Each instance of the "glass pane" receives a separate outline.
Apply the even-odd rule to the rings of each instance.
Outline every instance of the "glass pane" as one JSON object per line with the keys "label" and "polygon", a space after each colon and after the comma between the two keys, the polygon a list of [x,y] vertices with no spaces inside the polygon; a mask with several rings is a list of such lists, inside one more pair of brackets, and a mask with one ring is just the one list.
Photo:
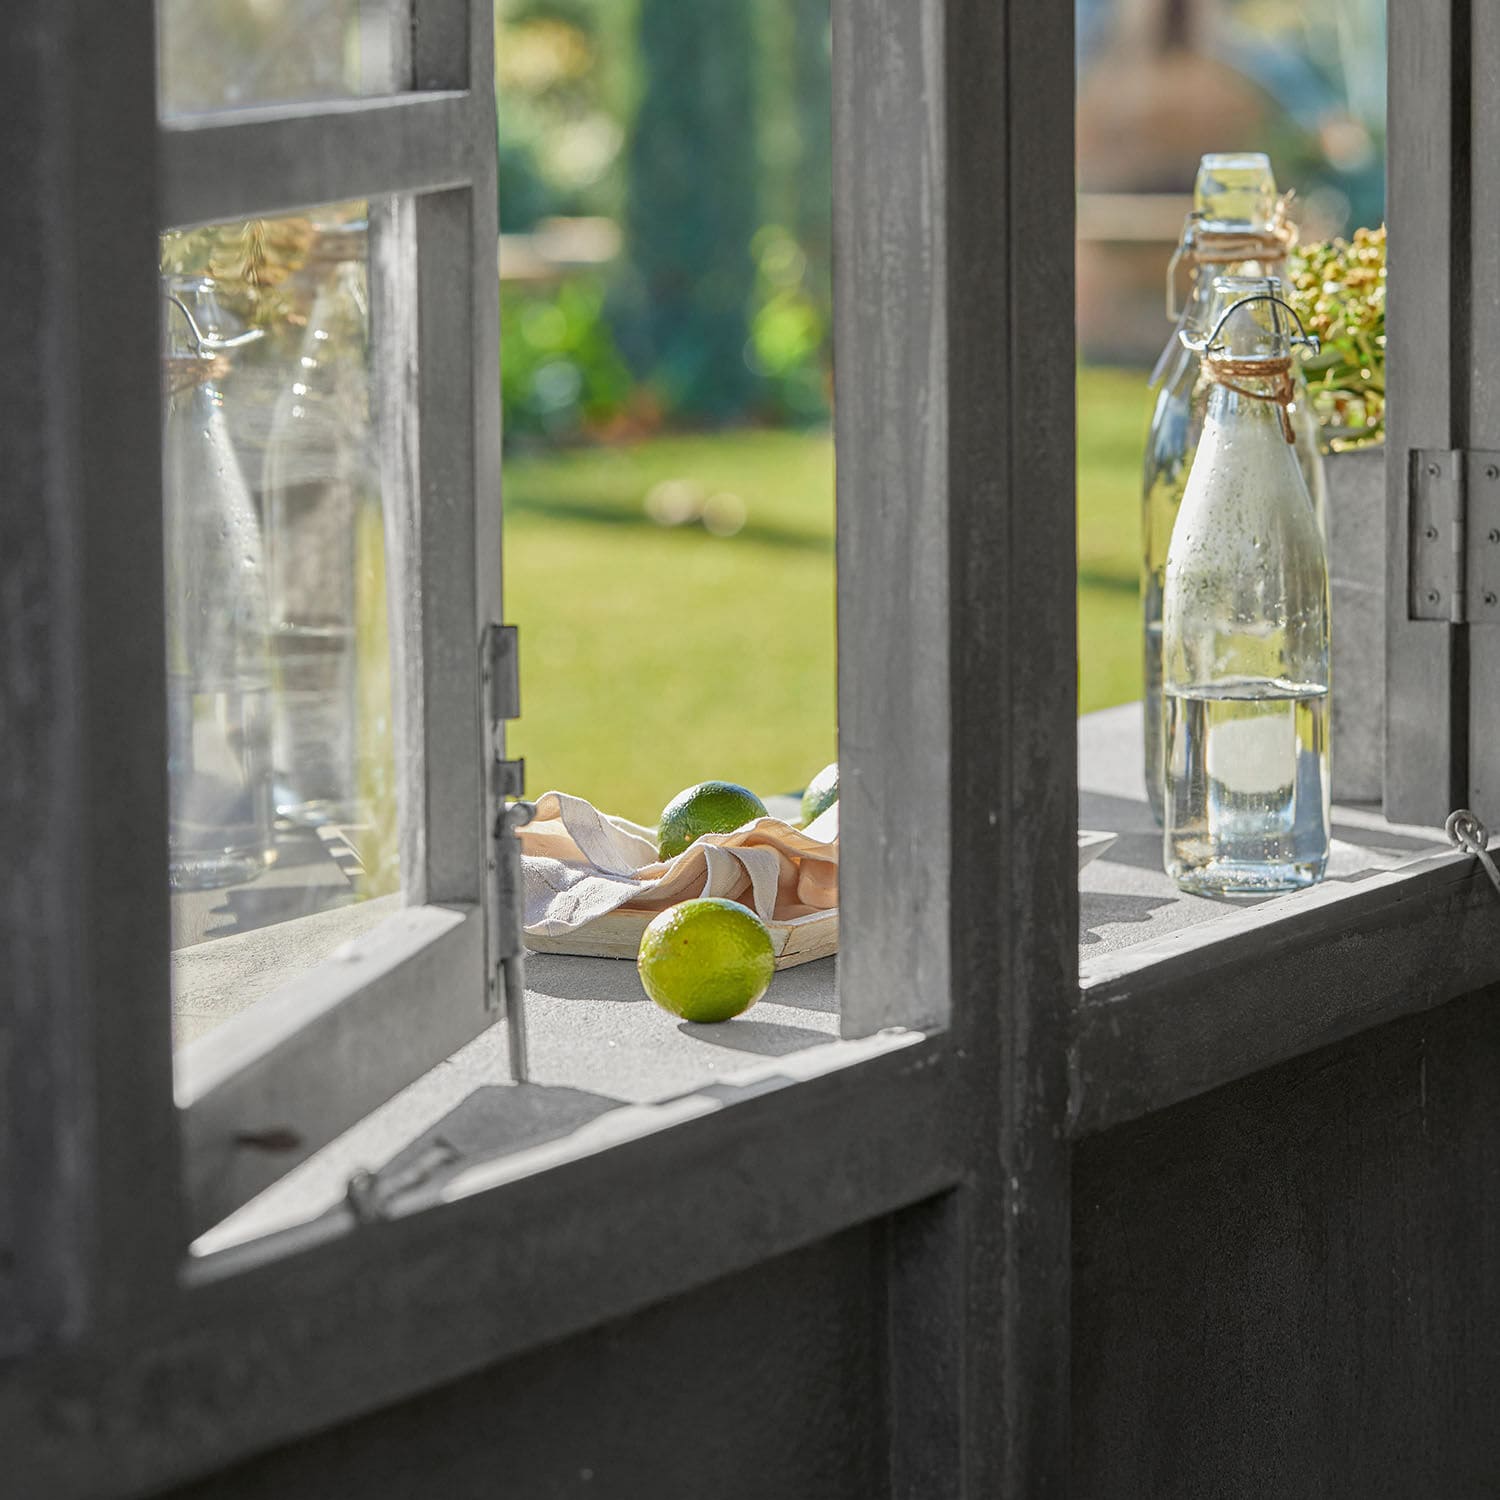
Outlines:
{"label": "glass pane", "polygon": [[[372,396],[366,207],[359,205],[166,234],[162,241],[164,515],[168,676],[169,863],[178,1041],[186,1041],[326,955],[399,900],[399,862],[384,517]],[[259,928],[296,923],[269,944]]]}
{"label": "glass pane", "polygon": [[389,93],[403,87],[401,38],[409,0],[157,0],[159,106],[164,115],[283,102],[295,102]]}

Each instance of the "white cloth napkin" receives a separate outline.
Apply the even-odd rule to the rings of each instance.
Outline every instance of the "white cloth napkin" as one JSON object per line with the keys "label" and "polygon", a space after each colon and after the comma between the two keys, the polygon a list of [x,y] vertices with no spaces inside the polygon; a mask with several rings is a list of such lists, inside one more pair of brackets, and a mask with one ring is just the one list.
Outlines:
{"label": "white cloth napkin", "polygon": [[525,890],[524,929],[531,934],[554,936],[569,933],[618,908],[655,912],[694,897],[715,896],[742,902],[765,921],[785,921],[838,907],[838,803],[803,830],[768,815],[729,833],[706,835],[669,862],[658,861],[654,831],[601,812],[584,799],[551,790],[537,800],[534,820],[519,831]]}

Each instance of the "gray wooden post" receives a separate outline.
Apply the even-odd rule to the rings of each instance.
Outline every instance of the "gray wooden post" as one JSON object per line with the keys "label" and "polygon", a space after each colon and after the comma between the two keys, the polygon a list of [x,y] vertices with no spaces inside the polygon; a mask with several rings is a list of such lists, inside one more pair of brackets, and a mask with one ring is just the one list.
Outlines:
{"label": "gray wooden post", "polygon": [[[1500,151],[1500,11],[1492,4],[1478,3],[1463,7],[1470,18],[1466,49],[1470,76],[1467,97],[1470,137],[1460,143],[1450,175],[1456,193],[1467,195],[1466,282],[1462,282],[1453,322],[1465,329],[1466,380],[1456,396],[1464,419],[1464,446],[1493,453],[1500,450],[1500,259],[1496,253],[1496,235],[1500,220],[1500,173],[1493,169]],[[1483,597],[1470,601],[1475,623],[1468,626],[1468,803],[1492,828],[1500,824],[1500,626],[1488,618]],[[1495,553],[1493,507],[1482,517],[1483,495],[1471,492],[1469,536],[1470,553]],[[1464,95],[1455,92],[1455,108]],[[1409,232],[1420,239],[1421,227]]]}
{"label": "gray wooden post", "polygon": [[1464,302],[1469,284],[1468,12],[1467,0],[1402,0],[1389,10],[1389,79],[1388,218],[1393,227],[1389,242],[1387,491],[1388,495],[1385,811],[1394,820],[1439,825],[1452,808],[1467,800],[1467,626],[1409,618],[1411,543],[1407,508],[1410,456],[1416,450],[1461,447],[1468,441],[1468,407],[1463,388],[1470,350]]}
{"label": "gray wooden post", "polygon": [[1077,976],[1073,248],[1073,57],[1071,8],[1002,0],[835,0],[835,136],[842,902],[856,937],[842,962],[841,999],[848,1034],[900,1023],[948,1027],[958,1054],[965,1185],[897,1222],[892,1293],[895,1494],[916,1497],[1062,1494],[1067,1473],[1068,1267],[1065,1027]]}
{"label": "gray wooden post", "polygon": [[165,718],[141,710],[164,702],[155,143],[156,121],[150,88],[118,89],[118,76],[152,77],[155,36],[143,6],[84,7],[20,0],[8,9],[0,66],[0,283],[5,287],[7,356],[0,364],[0,695],[5,753],[0,783],[0,1345],[13,1348],[148,1311],[174,1287],[179,1235],[167,945]]}

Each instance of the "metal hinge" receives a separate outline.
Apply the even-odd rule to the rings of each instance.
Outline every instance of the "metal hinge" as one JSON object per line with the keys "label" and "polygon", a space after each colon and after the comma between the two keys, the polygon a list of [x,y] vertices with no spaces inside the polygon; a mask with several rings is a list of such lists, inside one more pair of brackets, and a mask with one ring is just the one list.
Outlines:
{"label": "metal hinge", "polygon": [[524,890],[518,829],[529,823],[536,809],[521,799],[524,789],[524,760],[505,758],[504,723],[520,716],[517,627],[492,624],[486,629],[481,662],[486,731],[486,819],[490,834],[487,867],[488,1008],[504,1014],[508,1028],[512,1075],[519,1081],[527,1076],[527,1061],[524,1016],[525,981],[523,923]]}
{"label": "metal hinge", "polygon": [[1500,623],[1500,452],[1484,450],[1424,450],[1412,452],[1409,480],[1411,543],[1409,617],[1415,620],[1437,620],[1466,624]]}

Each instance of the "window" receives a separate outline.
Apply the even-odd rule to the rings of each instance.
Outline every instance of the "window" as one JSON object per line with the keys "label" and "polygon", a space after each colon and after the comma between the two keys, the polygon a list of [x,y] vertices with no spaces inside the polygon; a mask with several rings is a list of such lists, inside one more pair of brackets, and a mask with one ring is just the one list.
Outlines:
{"label": "window", "polygon": [[[141,1141],[180,1142],[184,1192],[165,1192],[149,1233],[168,1242],[193,1238],[499,1017],[517,976],[503,844],[491,840],[503,794],[519,789],[503,756],[503,719],[514,716],[514,635],[501,631],[491,30],[484,7],[367,5],[194,7],[162,3],[152,68],[152,27],[78,16],[78,33],[40,30],[15,67],[36,98],[38,58],[65,38],[77,82],[133,128],[139,162],[128,198],[88,187],[117,268],[76,275],[125,351],[74,404],[80,456],[55,482],[115,513],[113,523],[84,522],[93,571],[78,587],[100,613],[92,648],[117,679],[79,691],[113,809],[85,840],[134,873],[95,903],[82,876],[68,898],[90,917],[87,961],[100,964],[91,1010],[60,1056],[86,1107],[70,1126],[102,1166],[114,1124],[136,1117]],[[170,991],[175,1000],[177,1124],[157,1053]],[[114,1055],[151,1058],[143,1072],[94,1092],[88,1071]],[[131,273],[155,198],[158,289]],[[111,1119],[108,1093],[161,1091]],[[88,1184],[65,1214],[101,1210]],[[129,525],[129,541],[111,549],[109,531]],[[57,837],[34,821],[27,842]],[[176,1146],[151,1160],[169,1171]],[[159,387],[164,413],[146,414]]]}
{"label": "window", "polygon": [[[157,47],[137,8],[20,0],[0,85],[18,127],[0,261],[12,298],[0,371],[0,471],[22,499],[0,507],[1,735],[9,847],[0,899],[7,986],[0,994],[0,1340],[0,1436],[32,1493],[62,1497],[161,1488],[866,1222],[888,1222],[891,1398],[938,1415],[921,1442],[894,1426],[891,1461],[907,1490],[978,1494],[1064,1490],[1067,1465],[1069,1140],[1496,977],[1500,908],[1458,855],[1254,919],[1080,999],[1078,976],[1073,307],[1073,26],[1066,6],[835,0],[835,87],[843,933],[843,1041],[772,1061],[751,1086],[542,1121],[533,1149],[425,1190],[420,1154],[316,1222],[206,1258],[184,1254],[194,1233],[488,1021],[487,982],[504,950],[485,932],[486,726],[511,716],[497,589],[498,507],[484,503],[496,466],[491,106],[489,7],[417,4],[402,93],[361,96],[363,68],[285,87],[339,98],[157,118],[150,84]],[[372,338],[397,397],[374,404],[381,443],[402,482],[381,486],[415,582],[391,699],[413,728],[397,758],[404,908],[358,940],[346,980],[309,986],[295,1017],[273,995],[184,1048],[182,1114],[173,1108],[165,863],[170,807],[161,513],[159,233],[359,202],[371,204]],[[1431,165],[1470,160],[1462,98],[1491,126],[1477,87],[1500,38],[1435,0],[1395,15],[1392,222],[1441,175]],[[1407,378],[1461,387],[1475,318],[1448,290],[1474,272],[1486,185],[1437,203],[1445,253],[1428,349]],[[1441,725],[1475,716],[1449,673],[1428,689]],[[380,1035],[378,1077],[347,1066],[346,1040]],[[1451,666],[1482,627],[1438,625]],[[506,1100],[541,1117],[547,1102],[521,1085]],[[94,293],[120,286],[102,331]],[[1420,443],[1454,446],[1466,430],[1435,430]]]}
{"label": "window", "polygon": [[[1339,691],[1339,610],[1376,599],[1362,627],[1375,640],[1368,698],[1356,703],[1377,789],[1383,760],[1384,807],[1335,807],[1331,881],[1319,890],[1244,911],[1185,902],[1165,888],[1131,897],[1094,896],[1095,910],[1125,933],[1085,952],[1084,985],[1073,1047],[1075,1128],[1085,1132],[1144,1113],[1404,1012],[1441,1003],[1495,977],[1486,952],[1495,916],[1473,859],[1448,850],[1441,829],[1450,810],[1466,805],[1493,819],[1487,649],[1489,439],[1485,436],[1486,336],[1477,332],[1490,301],[1476,289],[1489,263],[1478,231],[1489,174],[1477,166],[1491,122],[1473,73],[1492,40],[1488,22],[1433,7],[1390,7],[1387,217],[1390,223],[1387,424],[1383,456],[1385,495],[1355,517],[1332,513],[1336,704]],[[1135,771],[1100,753],[1112,744],[1096,727],[1084,815],[1135,796]],[[1339,543],[1378,560],[1359,582],[1364,601],[1338,597]],[[1150,823],[1142,821],[1122,840],[1118,857],[1145,870],[1152,865]],[[1162,6],[1158,20],[1179,26],[1187,12]],[[1338,721],[1335,717],[1335,801],[1339,802]],[[1132,923],[1152,938],[1132,948]],[[1330,510],[1357,497],[1330,492]],[[1128,877],[1144,893],[1153,877]],[[1432,101],[1453,98],[1453,114]]]}
{"label": "window", "polygon": [[[205,1030],[176,1054],[189,1234],[207,1228],[495,1020],[503,995],[502,935],[487,873],[493,798],[481,752],[498,725],[484,722],[480,676],[515,665],[488,657],[487,633],[500,622],[495,312],[490,226],[495,222],[487,27],[415,21],[412,57],[381,63],[390,77],[417,76],[425,87],[364,102],[223,111],[174,88],[213,79],[215,46],[253,82],[215,84],[205,101],[341,92],[334,81],[288,74],[293,59],[344,56],[371,37],[397,34],[353,15],[267,20],[241,39],[252,17],[165,8],[161,11],[164,318],[171,379],[200,384],[169,391],[164,441],[169,838],[175,985],[181,1030]],[[271,955],[260,945],[252,968],[236,937],[284,914]],[[329,887],[374,900],[347,912]],[[263,588],[268,618],[240,619]],[[245,607],[225,608],[246,573]]]}

